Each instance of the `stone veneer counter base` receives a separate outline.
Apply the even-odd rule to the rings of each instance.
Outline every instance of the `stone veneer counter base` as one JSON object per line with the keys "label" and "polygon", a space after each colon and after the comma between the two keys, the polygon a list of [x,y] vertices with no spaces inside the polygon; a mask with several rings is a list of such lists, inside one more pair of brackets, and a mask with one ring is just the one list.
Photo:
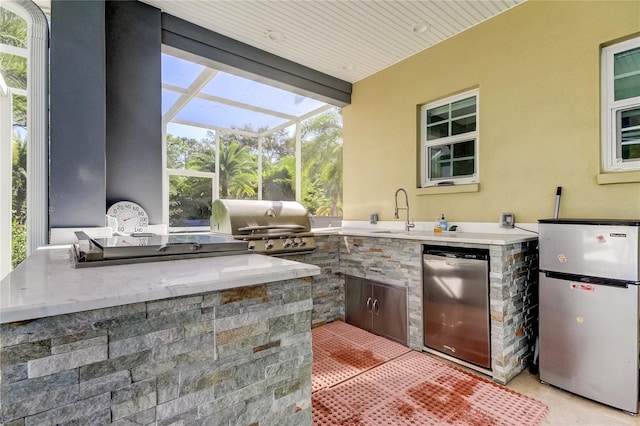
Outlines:
{"label": "stone veneer counter base", "polygon": [[500,384],[506,384],[528,365],[533,355],[535,330],[537,315],[538,257],[537,238],[523,235],[515,236],[478,235],[459,234],[455,242],[437,238],[425,238],[427,232],[413,233],[410,239],[402,234],[364,233],[341,230],[340,271],[344,274],[406,288],[408,297],[408,346],[420,352],[425,348],[423,340],[422,244],[490,249],[489,289],[491,344],[491,377]]}
{"label": "stone veneer counter base", "polygon": [[80,424],[155,425],[184,424],[230,425],[311,425],[311,374],[312,364],[311,325],[312,297],[310,276],[319,273],[319,267],[258,255],[247,255],[197,259],[76,270],[70,266],[65,249],[39,250],[2,282],[2,323],[0,327],[0,425]]}

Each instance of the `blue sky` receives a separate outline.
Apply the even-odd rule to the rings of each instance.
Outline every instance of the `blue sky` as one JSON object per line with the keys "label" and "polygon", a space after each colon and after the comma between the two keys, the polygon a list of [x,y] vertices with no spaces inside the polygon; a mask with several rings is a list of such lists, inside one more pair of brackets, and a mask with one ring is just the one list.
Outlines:
{"label": "blue sky", "polygon": [[[325,105],[323,102],[228,73],[219,70],[214,78],[202,89],[201,93],[293,116],[298,117]],[[183,120],[202,123],[225,128],[239,128],[249,125],[255,130],[262,128],[272,128],[287,122],[287,118],[271,115],[201,98],[193,98],[174,118]],[[206,67],[199,64],[165,54],[162,54],[162,83],[187,89]],[[199,139],[206,137],[207,129],[170,123],[167,130],[170,134]],[[164,89],[162,93],[162,114],[166,112],[182,94]]]}

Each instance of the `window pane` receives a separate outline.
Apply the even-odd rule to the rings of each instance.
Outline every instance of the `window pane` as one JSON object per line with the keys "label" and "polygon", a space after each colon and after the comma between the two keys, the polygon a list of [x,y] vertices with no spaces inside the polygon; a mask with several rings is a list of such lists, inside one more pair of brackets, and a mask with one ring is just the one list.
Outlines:
{"label": "window pane", "polygon": [[220,138],[220,191],[219,198],[228,199],[228,198],[243,199],[257,199],[258,179],[258,159],[257,154],[258,142],[257,138],[248,137],[244,136],[225,133],[221,133]]}
{"label": "window pane", "polygon": [[476,110],[476,96],[468,98],[452,103],[451,106],[451,112],[452,118],[459,117],[464,115],[475,114]]}
{"label": "window pane", "polygon": [[456,135],[469,132],[472,132],[476,130],[476,115],[452,121],[451,130],[451,135]]}
{"label": "window pane", "polygon": [[202,92],[208,94],[219,97],[291,115],[300,116],[308,113],[325,105],[325,103],[317,100],[306,97],[284,90],[242,77],[224,72],[219,71],[215,76],[202,90]]}
{"label": "window pane", "polygon": [[621,125],[620,134],[621,155],[623,160],[634,160],[640,158],[640,108],[637,108],[620,112],[620,121]]}
{"label": "window pane", "polygon": [[453,161],[453,176],[457,176],[472,175],[474,172],[474,162],[473,158],[468,160]]}
{"label": "window pane", "polygon": [[622,159],[625,160],[633,160],[640,159],[640,143],[635,144],[622,146]]}
{"label": "window pane", "polygon": [[212,132],[198,127],[181,125],[177,125],[173,124],[167,126],[166,145],[166,151],[167,167],[175,169],[184,169],[200,171],[215,172],[215,140]]}
{"label": "window pane", "polygon": [[169,210],[170,222],[169,226],[174,227],[201,226],[209,226],[210,222],[212,199],[212,179],[208,178],[176,176],[170,176],[169,181],[170,190],[169,201]]}
{"label": "window pane", "polygon": [[427,111],[427,124],[436,123],[445,120],[449,119],[449,104],[443,106],[428,110]]}
{"label": "window pane", "polygon": [[637,48],[618,53],[614,55],[614,99],[617,100],[627,99],[633,97],[640,96],[640,48]]}
{"label": "window pane", "polygon": [[470,141],[462,142],[458,143],[453,146],[454,154],[454,158],[474,157],[474,149],[475,147],[474,140]]}
{"label": "window pane", "polygon": [[165,54],[161,54],[161,64],[162,80],[163,84],[168,84],[184,88],[188,88],[191,84],[205,68],[204,66],[190,61]]}
{"label": "window pane", "polygon": [[[295,201],[295,190],[296,186],[295,175],[296,166],[295,153],[295,139],[296,129],[295,125],[263,137],[262,142],[262,180],[263,184],[262,189],[262,200],[272,200]],[[306,152],[303,151],[302,156],[304,162]],[[319,120],[319,117],[314,117],[309,120]]]}
{"label": "window pane", "polygon": [[621,111],[621,125],[622,129],[633,127],[640,126],[640,108],[629,110]]}
{"label": "window pane", "polygon": [[445,123],[438,124],[431,126],[427,127],[427,140],[432,140],[440,138],[449,136],[448,132],[449,122],[443,122]]}
{"label": "window pane", "polygon": [[441,145],[441,146],[429,148],[429,154],[431,161],[430,174],[430,178],[434,179],[451,176],[451,145]]}

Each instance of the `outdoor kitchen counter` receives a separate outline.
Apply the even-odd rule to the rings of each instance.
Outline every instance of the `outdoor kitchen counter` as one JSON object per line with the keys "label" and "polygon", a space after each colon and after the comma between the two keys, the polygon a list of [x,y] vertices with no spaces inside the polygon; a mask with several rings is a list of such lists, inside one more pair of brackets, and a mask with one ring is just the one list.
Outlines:
{"label": "outdoor kitchen counter", "polygon": [[112,266],[105,266],[74,269],[70,260],[69,247],[52,248],[45,247],[36,251],[0,282],[0,324],[15,322],[135,303],[230,289],[317,275],[321,269],[316,266],[274,257],[252,254],[213,257]]}
{"label": "outdoor kitchen counter", "polygon": [[348,236],[354,236],[401,239],[427,243],[427,244],[436,242],[460,244],[482,244],[502,246],[512,244],[535,240],[537,239],[537,235],[497,233],[467,232],[459,232],[461,231],[436,233],[432,231],[416,230],[407,231],[394,229],[385,229],[349,228],[329,228],[318,230],[313,230],[314,234],[319,235],[327,235],[334,234]]}

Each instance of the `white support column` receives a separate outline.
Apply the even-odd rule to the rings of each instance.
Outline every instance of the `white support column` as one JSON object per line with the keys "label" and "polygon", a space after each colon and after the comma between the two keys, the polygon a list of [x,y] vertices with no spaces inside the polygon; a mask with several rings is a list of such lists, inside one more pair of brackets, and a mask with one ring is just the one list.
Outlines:
{"label": "white support column", "polygon": [[263,193],[262,189],[263,185],[262,172],[262,165],[263,167],[262,158],[262,149],[263,137],[258,137],[258,169],[257,173],[258,181],[258,191],[257,198],[258,200],[262,200],[262,193]]}
{"label": "white support column", "polygon": [[162,130],[162,167],[163,171],[162,176],[162,224],[169,226],[169,175],[167,171],[167,122],[163,119]]}
{"label": "white support column", "polygon": [[301,138],[301,131],[302,127],[300,121],[296,121],[296,143],[295,147],[296,151],[296,171],[295,180],[296,184],[295,195],[296,201],[301,202],[302,196],[302,171]]}
{"label": "white support column", "polygon": [[5,83],[0,73],[0,280],[6,276],[11,270],[12,246],[12,147],[12,96],[11,91]]}
{"label": "white support column", "polygon": [[218,199],[220,196],[220,133],[218,130],[214,130],[215,134],[215,165],[214,172],[215,170],[214,187],[214,192],[212,197],[212,201]]}

